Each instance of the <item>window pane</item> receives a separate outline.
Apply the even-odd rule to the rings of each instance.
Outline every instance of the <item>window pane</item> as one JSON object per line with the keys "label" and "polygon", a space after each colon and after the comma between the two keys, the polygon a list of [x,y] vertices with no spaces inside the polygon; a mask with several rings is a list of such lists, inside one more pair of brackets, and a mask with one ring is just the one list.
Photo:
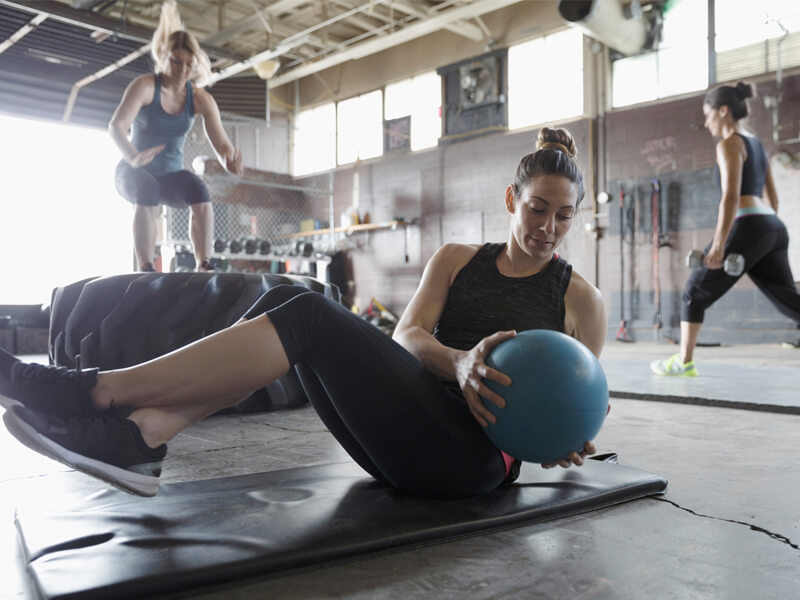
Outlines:
{"label": "window pane", "polygon": [[[702,40],[707,40],[708,31],[707,4],[706,0],[680,0],[670,3],[670,8],[665,10],[664,16],[661,42],[658,49],[673,48],[684,45],[691,45]],[[707,48],[704,48],[702,57],[707,56]]]}
{"label": "window pane", "polygon": [[612,65],[612,105],[616,107],[629,105],[656,99],[658,95],[658,83],[656,53],[651,52],[614,61]]}
{"label": "window pane", "polygon": [[750,2],[737,2],[734,11],[730,0],[715,0],[715,23],[716,27],[715,48],[718,53],[756,43],[772,38],[782,37],[786,32],[800,32],[800,3],[796,0],[761,0]]}
{"label": "window pane", "polygon": [[616,60],[612,64],[612,106],[619,107],[703,89],[708,86],[708,54],[707,43],[708,13],[705,1],[691,0],[678,0],[665,9],[661,42],[656,50]]}
{"label": "window pane", "polygon": [[716,34],[715,39],[717,80],[730,81],[749,77],[777,69],[779,59],[782,69],[800,65],[800,3],[796,0],[761,0],[736,6],[736,10],[731,10],[730,1],[721,2],[716,0]]}
{"label": "window pane", "polygon": [[583,113],[583,38],[581,32],[574,28],[509,47],[508,60],[508,111],[509,129],[515,129],[549,121],[577,116]]}
{"label": "window pane", "polygon": [[441,78],[435,71],[422,75],[412,79],[413,106],[411,116],[411,150],[413,151],[436,146],[441,135],[442,126],[441,121]]}
{"label": "window pane", "polygon": [[385,119],[392,119],[410,115],[411,121],[410,143],[412,151],[423,149],[436,146],[441,133],[441,80],[439,75],[434,71],[405,80],[387,85],[385,89]]}
{"label": "window pane", "polygon": [[412,114],[411,107],[413,103],[413,92],[412,79],[408,79],[396,83],[388,84],[385,89],[385,119],[393,119]]}
{"label": "window pane", "polygon": [[296,115],[294,135],[293,169],[294,175],[301,175],[328,170],[334,168],[336,164],[336,130],[335,105],[331,103],[300,112]]}
{"label": "window pane", "polygon": [[0,148],[3,182],[2,217],[0,221],[0,252],[3,256],[1,292],[3,304],[48,304],[53,288],[93,276],[128,272],[133,268],[132,207],[116,192],[113,173],[122,156],[105,130],[0,115],[0,128],[6,141]]}
{"label": "window pane", "polygon": [[344,164],[360,159],[374,158],[381,155],[383,150],[383,118],[382,93],[379,89],[367,94],[339,102],[337,108],[338,137],[337,146],[337,159],[339,164]]}
{"label": "window pane", "polygon": [[705,89],[708,85],[707,41],[702,39],[692,44],[688,44],[662,49],[657,52],[658,70],[658,97],[662,98],[667,96]]}

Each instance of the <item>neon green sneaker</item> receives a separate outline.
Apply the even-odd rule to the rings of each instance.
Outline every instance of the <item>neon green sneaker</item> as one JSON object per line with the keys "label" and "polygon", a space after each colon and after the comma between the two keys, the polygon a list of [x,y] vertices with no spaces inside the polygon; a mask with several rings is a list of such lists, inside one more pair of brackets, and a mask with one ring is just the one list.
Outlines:
{"label": "neon green sneaker", "polygon": [[660,375],[683,377],[698,377],[698,372],[693,361],[686,363],[682,363],[678,353],[665,360],[657,360],[652,362],[650,366],[653,372]]}

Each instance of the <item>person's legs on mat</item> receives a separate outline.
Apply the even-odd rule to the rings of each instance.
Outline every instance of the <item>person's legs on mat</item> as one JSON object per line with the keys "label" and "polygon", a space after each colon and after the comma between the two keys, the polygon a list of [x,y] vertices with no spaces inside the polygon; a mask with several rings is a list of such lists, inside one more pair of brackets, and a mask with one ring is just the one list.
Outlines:
{"label": "person's legs on mat", "polygon": [[[188,404],[182,404],[146,407],[136,409],[130,416],[139,426],[145,439],[156,444],[155,440],[166,438],[165,441],[173,437],[169,432],[178,432],[206,417],[220,410],[237,404],[258,388],[256,387],[241,394],[234,394],[229,397],[215,398],[205,402],[199,401]],[[279,285],[265,292],[257,301],[233,327],[244,323],[272,308],[276,307],[297,295],[303,293],[315,293],[301,286]]]}
{"label": "person's legs on mat", "polygon": [[269,311],[154,360],[129,368],[101,373],[91,393],[95,408],[133,409],[128,419],[136,423],[147,447],[159,447],[197,419],[238,402],[244,396],[284,375],[292,364],[301,363],[313,370],[326,394],[311,398],[331,429],[357,456],[361,447],[372,463],[363,465],[402,491],[445,497],[472,495],[492,489],[504,481],[505,469],[500,453],[493,447],[461,399],[423,368],[420,362],[375,327],[318,293],[301,293]]}
{"label": "person's legs on mat", "polygon": [[[295,364],[302,385],[320,418],[351,457],[376,479],[388,481],[399,490],[443,496],[464,495],[495,488],[506,474],[500,456],[467,409],[463,398],[450,391],[402,347],[369,323],[355,316],[340,305],[328,301],[319,294],[306,292],[293,286],[279,286],[266,294],[246,313],[245,318],[254,318],[260,310],[288,325],[280,338],[296,342],[304,359]],[[312,318],[317,327],[309,327],[308,318]],[[431,466],[446,465],[443,472]],[[309,306],[294,311],[295,304]]]}
{"label": "person's legs on mat", "polygon": [[[36,451],[132,493],[150,496],[157,494],[162,461],[167,451],[166,442],[188,426],[207,415],[234,404],[256,389],[263,387],[287,371],[289,366],[276,333],[266,315],[252,321],[233,326],[162,357],[137,366],[98,374],[96,385],[87,391],[88,401],[97,412],[83,417],[83,405],[74,416],[64,416],[64,410],[29,410],[21,397],[22,406],[12,406],[3,416],[7,429],[21,442]],[[58,394],[60,374],[54,372],[54,393],[49,398],[51,403],[57,404],[64,399]],[[52,371],[43,366],[46,380]]]}
{"label": "person's legs on mat", "polygon": [[[364,450],[351,434],[331,404],[324,388],[314,372],[306,364],[300,363],[294,366],[306,395],[322,421],[335,436],[340,444],[357,463],[376,479],[383,480],[382,475]],[[257,302],[246,312],[242,319],[247,320],[258,316],[301,294],[314,292],[298,286],[280,285],[271,289],[261,296]]]}
{"label": "person's legs on mat", "polygon": [[335,436],[339,424],[365,452],[386,481],[400,491],[422,495],[445,497],[464,496],[488,491],[500,485],[505,477],[505,466],[499,451],[493,446],[461,396],[450,390],[405,349],[371,324],[318,294],[303,294],[267,313],[278,331],[290,362],[308,367],[317,377],[325,393],[309,397],[323,418],[325,413],[335,414],[337,418],[326,423]]}

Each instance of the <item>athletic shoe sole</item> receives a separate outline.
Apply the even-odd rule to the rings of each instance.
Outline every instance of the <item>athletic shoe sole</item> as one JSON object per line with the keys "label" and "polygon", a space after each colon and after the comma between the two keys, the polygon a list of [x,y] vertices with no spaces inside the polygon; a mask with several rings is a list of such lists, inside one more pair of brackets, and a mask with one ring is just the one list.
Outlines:
{"label": "athletic shoe sole", "polygon": [[12,407],[18,405],[22,404],[18,401],[0,393],[0,407],[4,408],[8,412]]}
{"label": "athletic shoe sole", "polygon": [[7,410],[2,417],[7,429],[16,439],[29,448],[34,451],[84,473],[99,479],[125,492],[146,497],[152,497],[157,494],[159,483],[159,478],[129,471],[73,452],[54,442],[41,434],[20,417],[12,410]]}

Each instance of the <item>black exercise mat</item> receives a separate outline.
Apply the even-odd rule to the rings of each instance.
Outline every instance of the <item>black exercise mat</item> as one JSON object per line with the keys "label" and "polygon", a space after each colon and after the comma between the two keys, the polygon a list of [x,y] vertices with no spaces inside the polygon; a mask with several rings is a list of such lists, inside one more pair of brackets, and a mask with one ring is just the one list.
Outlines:
{"label": "black exercise mat", "polygon": [[28,562],[28,569],[44,598],[107,598],[180,594],[210,586],[233,585],[238,581],[272,575],[284,570],[324,565],[362,555],[401,549],[558,518],[608,506],[649,495],[663,493],[668,483],[660,476],[624,465],[588,460],[582,468],[544,470],[536,465],[525,464],[517,483],[480,497],[456,501],[439,501],[402,496],[366,476],[354,463],[341,463],[209,480],[161,485],[158,496],[146,499],[110,489],[98,493],[66,492],[36,506],[24,505],[17,509],[16,525]]}

